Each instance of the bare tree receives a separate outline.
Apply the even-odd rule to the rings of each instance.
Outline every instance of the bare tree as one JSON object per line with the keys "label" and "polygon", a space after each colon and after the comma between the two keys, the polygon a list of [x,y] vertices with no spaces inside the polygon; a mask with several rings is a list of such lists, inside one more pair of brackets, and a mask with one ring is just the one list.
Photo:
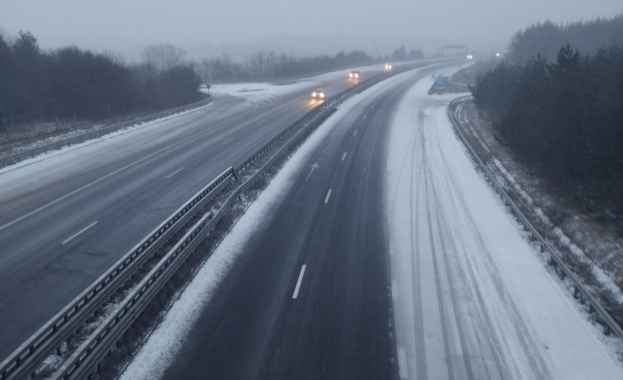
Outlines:
{"label": "bare tree", "polygon": [[187,53],[171,44],[161,44],[159,45],[152,45],[144,48],[142,56],[144,61],[154,66],[159,71],[165,71],[177,66],[183,65],[183,58]]}

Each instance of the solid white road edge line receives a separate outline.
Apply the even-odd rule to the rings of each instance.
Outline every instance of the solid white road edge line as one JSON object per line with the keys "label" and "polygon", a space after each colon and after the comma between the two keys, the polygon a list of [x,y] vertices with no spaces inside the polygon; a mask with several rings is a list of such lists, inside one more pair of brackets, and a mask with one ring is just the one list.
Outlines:
{"label": "solid white road edge line", "polygon": [[305,272],[306,266],[307,265],[303,264],[300,272],[298,278],[292,298],[295,299],[297,299],[299,291],[302,281]]}
{"label": "solid white road edge line", "polygon": [[328,203],[332,190],[333,189],[329,189],[324,202],[326,204]]}
{"label": "solid white road edge line", "polygon": [[167,176],[166,175],[166,179],[169,179],[183,170],[184,170],[184,167],[181,168],[173,172]]}
{"label": "solid white road edge line", "polygon": [[99,221],[95,221],[89,225],[73,235],[67,239],[62,242],[63,245],[67,243],[75,238],[81,234],[97,224],[98,222]]}
{"label": "solid white road edge line", "polygon": [[406,356],[406,352],[404,348],[399,347],[397,350],[398,355],[399,369],[399,375],[401,379],[409,379],[407,364]]}
{"label": "solid white road edge line", "polygon": [[224,146],[234,141],[234,140],[233,136],[232,138],[230,138],[221,143],[221,146]]}
{"label": "solid white road edge line", "polygon": [[392,280],[391,282],[392,284],[391,288],[392,298],[394,299],[398,299],[399,295],[398,284],[396,280]]}

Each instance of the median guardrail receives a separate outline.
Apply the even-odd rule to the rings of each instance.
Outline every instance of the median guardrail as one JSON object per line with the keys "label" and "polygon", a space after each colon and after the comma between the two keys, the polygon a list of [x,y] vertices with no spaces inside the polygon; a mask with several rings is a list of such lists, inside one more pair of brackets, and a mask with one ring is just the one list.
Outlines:
{"label": "median guardrail", "polygon": [[119,260],[108,270],[36,332],[24,343],[0,364],[0,380],[28,378],[33,371],[64,342],[74,334],[77,328],[83,325],[86,319],[90,316],[128,279],[135,273],[137,269],[165,244],[169,239],[192,218],[199,209],[224,187],[233,181],[233,168],[230,167],[201,190]]}
{"label": "median guardrail", "polygon": [[0,157],[0,168],[17,163],[25,159],[31,158],[46,152],[57,150],[64,147],[82,143],[88,140],[94,139],[135,125],[152,121],[204,106],[210,103],[210,98],[208,98],[194,103],[148,115],[140,117],[127,121],[119,123],[93,131],[82,133],[82,134],[38,147],[26,150],[13,154]]}
{"label": "median guardrail", "polygon": [[88,376],[109,351],[115,343],[132,324],[134,320],[146,307],[204,238],[209,234],[240,195],[249,189],[272,165],[295,145],[299,143],[336,110],[335,105],[354,93],[362,91],[388,77],[382,75],[343,92],[327,101],[322,105],[311,111],[268,142],[233,170],[239,175],[264,152],[272,150],[277,142],[291,136],[253,175],[242,183],[226,200],[215,214],[203,217],[161,260],[141,282],[124,300],[114,313],[105,320],[58,370],[52,378],[53,380],[80,379]]}
{"label": "median guardrail", "polygon": [[62,364],[51,378],[56,379],[81,379],[90,373],[138,316],[205,237],[212,230],[239,196],[249,188],[279,158],[308,135],[336,110],[335,106],[349,96],[365,89],[391,76],[409,70],[409,68],[381,75],[359,84],[327,100],[291,125],[268,142],[237,166],[228,168],[139,244],[46,324],[10,356],[0,364],[0,380],[27,378],[36,370],[37,366],[57,349],[99,307],[152,255],[143,252],[155,253],[168,239],[163,238],[164,233],[175,234],[181,228],[172,228],[173,225],[182,226],[178,221],[192,210],[199,210],[198,204],[205,204],[242,173],[256,160],[274,149],[278,143],[283,144],[257,171],[231,194],[216,213],[203,216],[130,292],[121,303]]}
{"label": "median guardrail", "polygon": [[[68,379],[82,379],[87,377],[132,324],[137,316],[145,309],[208,234],[213,230],[228,210],[237,200],[254,182],[264,174],[269,167],[305,135],[310,131],[304,128],[299,131],[283,146],[252,176],[248,179],[231,194],[215,214],[205,215],[160,261],[124,300],[121,304],[62,365],[52,378],[53,380]],[[308,121],[307,126],[317,125],[332,112],[325,112]]]}
{"label": "median guardrail", "polygon": [[470,153],[496,192],[503,200],[505,204],[529,233],[533,241],[536,241],[540,246],[542,252],[546,252],[559,271],[558,272],[562,279],[569,278],[574,290],[574,297],[580,297],[588,303],[591,312],[595,312],[606,328],[605,334],[614,333],[619,339],[623,340],[623,330],[621,327],[594,296],[584,285],[577,275],[567,266],[554,248],[538,231],[524,214],[519,207],[513,200],[496,177],[481,159],[466,137],[461,126],[461,123],[456,116],[456,112],[460,104],[473,100],[473,96],[464,96],[453,100],[449,105],[448,110],[448,115],[459,137]]}

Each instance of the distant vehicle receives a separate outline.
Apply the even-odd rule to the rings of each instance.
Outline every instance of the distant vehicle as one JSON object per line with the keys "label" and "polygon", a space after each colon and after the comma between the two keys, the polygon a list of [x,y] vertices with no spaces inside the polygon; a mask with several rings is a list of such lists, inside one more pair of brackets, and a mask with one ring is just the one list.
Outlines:
{"label": "distant vehicle", "polygon": [[317,99],[324,99],[326,95],[324,90],[322,89],[315,89],[312,93],[312,98]]}
{"label": "distant vehicle", "polygon": [[467,54],[467,58],[468,60],[472,60],[473,58],[473,54]]}
{"label": "distant vehicle", "polygon": [[384,68],[387,71],[391,71],[392,69],[392,65],[390,64],[386,64],[385,63]]}
{"label": "distant vehicle", "polygon": [[360,77],[360,71],[354,71],[354,70],[350,72],[348,77],[350,78],[348,79],[359,79]]}

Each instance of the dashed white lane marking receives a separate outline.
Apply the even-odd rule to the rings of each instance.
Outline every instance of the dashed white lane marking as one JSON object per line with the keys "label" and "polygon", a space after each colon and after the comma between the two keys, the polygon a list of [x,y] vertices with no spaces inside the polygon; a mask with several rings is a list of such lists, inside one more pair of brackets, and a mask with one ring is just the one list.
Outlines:
{"label": "dashed white lane marking", "polygon": [[292,297],[293,299],[297,299],[300,288],[305,271],[306,267],[305,263],[302,267],[298,277],[297,283]]}
{"label": "dashed white lane marking", "polygon": [[356,136],[358,132],[358,130],[355,130],[354,134],[352,135],[355,136]]}
{"label": "dashed white lane marking", "polygon": [[234,140],[233,136],[232,138],[230,138],[221,143],[221,146],[224,146],[234,141]]}
{"label": "dashed white lane marking", "polygon": [[347,154],[345,151],[342,157],[342,161],[344,161],[345,157],[346,159]]}
{"label": "dashed white lane marking", "polygon": [[396,280],[392,280],[391,290],[393,299],[398,299],[399,295],[398,284]]}
{"label": "dashed white lane marking", "polygon": [[365,120],[367,118],[367,114],[363,116],[363,120]]}
{"label": "dashed white lane marking", "polygon": [[166,179],[169,179],[183,170],[184,170],[184,167],[181,168],[171,173],[167,176],[166,175]]}
{"label": "dashed white lane marking", "polygon": [[[172,147],[170,146],[145,156],[138,160],[132,163],[122,167],[96,180],[81,187],[62,196],[19,217],[12,221],[0,226],[0,231],[1,231],[25,219],[60,202],[64,200],[109,178],[125,170],[149,159]],[[175,146],[180,145],[176,142]]]}
{"label": "dashed white lane marking", "polygon": [[67,243],[75,238],[81,234],[97,224],[98,222],[99,221],[95,221],[89,225],[73,235],[62,242],[63,245]]}
{"label": "dashed white lane marking", "polygon": [[329,189],[324,202],[325,204],[328,203],[332,190],[333,189]]}
{"label": "dashed white lane marking", "polygon": [[407,379],[409,378],[407,365],[406,353],[404,349],[399,347],[397,350],[398,354],[399,370],[399,375],[401,379]]}

